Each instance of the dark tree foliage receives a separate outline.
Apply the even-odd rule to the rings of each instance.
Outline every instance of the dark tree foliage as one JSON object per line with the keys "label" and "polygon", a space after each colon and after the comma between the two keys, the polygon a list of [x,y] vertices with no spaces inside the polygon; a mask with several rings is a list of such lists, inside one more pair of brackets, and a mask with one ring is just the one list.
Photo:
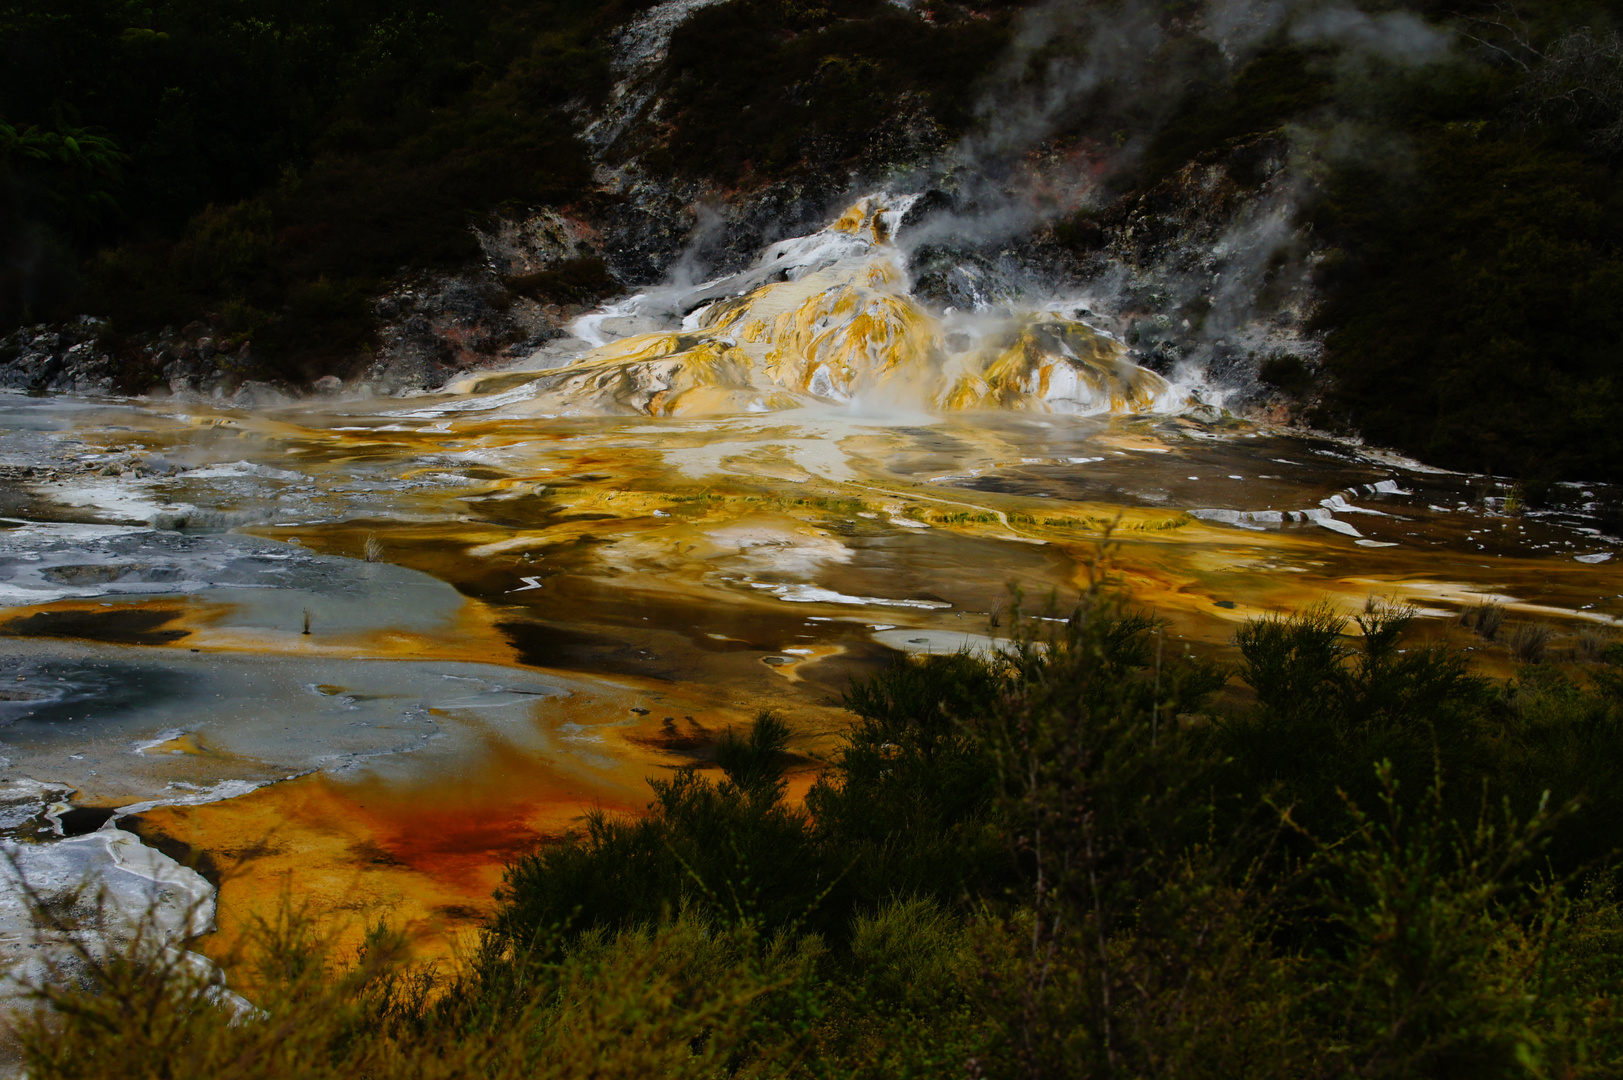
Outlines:
{"label": "dark tree foliage", "polygon": [[973,15],[943,4],[937,24],[926,23],[883,0],[831,0],[818,6],[769,0],[733,0],[695,13],[673,34],[669,64],[674,130],[669,145],[669,167],[730,182],[746,174],[774,178],[800,169],[854,162],[883,168],[891,155],[908,149],[884,140],[885,131],[900,122],[934,127],[941,143],[969,127],[978,84],[1008,43],[1009,5],[972,3]]}
{"label": "dark tree foliage", "polygon": [[1620,161],[1605,132],[1623,117],[1606,113],[1619,100],[1607,83],[1575,89],[1573,79],[1605,67],[1620,9],[1613,3],[1526,2],[1485,4],[1447,12],[1460,45],[1447,62],[1361,90],[1343,110],[1374,135],[1361,152],[1334,162],[1312,225],[1333,247],[1319,274],[1328,299],[1316,322],[1327,332],[1328,391],[1320,420],[1356,427],[1371,438],[1450,467],[1518,476],[1535,502],[1554,479],[1620,476],[1618,334],[1623,328],[1623,206],[1618,197]]}
{"label": "dark tree foliage", "polygon": [[1537,492],[1558,477],[1619,478],[1623,452],[1619,424],[1623,378],[1616,343],[1623,334],[1623,215],[1614,168],[1522,132],[1496,132],[1480,122],[1458,121],[1418,131],[1412,139],[1412,172],[1402,177],[1350,164],[1337,173],[1316,222],[1340,250],[1323,275],[1329,298],[1318,323],[1329,330],[1330,411],[1340,411],[1370,438],[1458,469],[1516,474]]}
{"label": "dark tree foliage", "polygon": [[714,784],[687,767],[669,779],[651,781],[656,797],[646,816],[631,821],[594,812],[583,831],[522,858],[509,868],[500,896],[505,903],[494,928],[510,939],[526,943],[557,933],[575,933],[596,927],[617,928],[651,923],[690,907],[775,930],[811,921],[816,926],[825,895],[838,886],[838,871],[814,845],[805,813],[783,803],[782,750],[787,730],[775,716],[763,712],[746,736],[730,735],[717,750],[725,778]]}
{"label": "dark tree foliage", "polygon": [[[227,337],[250,337],[273,373],[301,380],[353,357],[372,332],[365,296],[402,267],[459,265],[478,255],[467,226],[491,211],[570,202],[588,192],[592,174],[565,107],[602,96],[608,84],[606,31],[647,4],[643,1],[540,0],[508,5],[487,0],[327,3],[269,0],[227,5],[181,0],[137,6],[112,0],[49,0],[0,7],[0,178],[21,196],[34,236],[22,257],[6,254],[5,321],[95,310],[127,332],[182,324],[211,311]],[[74,276],[72,249],[82,258],[102,249]]]}
{"label": "dark tree foliage", "polygon": [[1184,106],[1154,137],[1144,171],[1144,178],[1158,178],[1181,168],[1185,163],[1235,140],[1276,130],[1287,121],[1308,115],[1331,98],[1332,79],[1323,49],[1316,54],[1299,46],[1287,45],[1265,51],[1228,78],[1218,71],[1194,81],[1188,90]]}

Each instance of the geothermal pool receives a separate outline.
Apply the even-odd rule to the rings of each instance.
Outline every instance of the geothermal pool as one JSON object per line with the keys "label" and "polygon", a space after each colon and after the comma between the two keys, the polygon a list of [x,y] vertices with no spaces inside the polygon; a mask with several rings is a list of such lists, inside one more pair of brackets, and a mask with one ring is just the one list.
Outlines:
{"label": "geothermal pool", "polygon": [[[716,733],[770,706],[795,728],[800,792],[847,719],[836,704],[844,685],[904,652],[977,647],[1007,631],[1011,586],[1032,606],[1076,596],[1099,563],[1192,649],[1222,648],[1243,619],[1326,599],[1351,611],[1373,596],[1415,604],[1423,632],[1477,649],[1486,671],[1506,672],[1507,657],[1453,629],[1460,611],[1489,597],[1564,634],[1623,617],[1623,584],[1593,485],[1559,488],[1559,508],[1518,513],[1506,485],[1236,418],[1209,387],[1136,368],[1107,326],[1060,303],[980,315],[931,312],[911,298],[891,238],[900,211],[860,205],[826,231],[773,246],[749,272],[688,289],[655,290],[591,315],[528,362],[411,399],[335,398],[249,413],[206,401],[6,397],[0,443],[0,780],[35,779],[75,790],[54,815],[66,834],[113,825],[196,867],[218,887],[219,941],[287,894],[359,932],[382,916],[405,928],[428,954],[447,951],[488,909],[504,860],[565,829],[587,809],[636,810],[647,800],[646,777],[704,759]],[[37,816],[5,827],[21,843],[59,842]]]}

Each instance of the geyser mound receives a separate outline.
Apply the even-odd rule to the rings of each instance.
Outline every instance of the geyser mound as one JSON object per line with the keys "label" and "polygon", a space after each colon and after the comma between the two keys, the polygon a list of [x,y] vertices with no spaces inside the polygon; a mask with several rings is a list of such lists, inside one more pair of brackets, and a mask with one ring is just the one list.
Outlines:
{"label": "geyser mound", "polygon": [[[724,415],[854,403],[945,412],[994,409],[1081,414],[1177,411],[1189,404],[1166,380],[1129,360],[1125,346],[1109,334],[1052,309],[936,313],[912,296],[904,254],[893,242],[895,231],[915,197],[869,196],[856,203],[822,231],[772,244],[746,271],[689,288],[668,287],[643,293],[579,320],[578,332],[601,343],[568,365],[543,372],[518,370],[472,377],[450,387],[451,392],[481,394],[501,391],[505,411],[523,414],[693,416]],[[650,325],[666,327],[606,342],[611,327],[645,328]]]}

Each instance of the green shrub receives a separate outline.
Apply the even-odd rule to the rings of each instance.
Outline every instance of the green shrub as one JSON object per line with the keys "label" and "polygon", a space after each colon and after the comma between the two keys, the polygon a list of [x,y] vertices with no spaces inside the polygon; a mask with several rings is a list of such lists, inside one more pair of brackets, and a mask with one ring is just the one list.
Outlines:
{"label": "green shrub", "polygon": [[849,865],[847,884],[859,903],[876,905],[893,896],[927,895],[951,902],[1006,873],[1007,857],[992,821],[994,771],[981,727],[1012,685],[1015,673],[1007,659],[961,653],[901,658],[867,681],[852,683],[843,702],[858,718],[829,768],[809,792],[806,803],[821,842]]}
{"label": "green shrub", "polygon": [[[1225,671],[1166,651],[1160,626],[1093,596],[1043,642],[1026,635],[1006,655],[910,658],[849,691],[858,721],[803,814],[782,802],[786,727],[769,713],[717,745],[718,782],[687,769],[657,783],[650,814],[634,821],[592,816],[583,834],[545,845],[509,868],[497,913],[468,962],[437,973],[407,961],[401,937],[379,927],[353,962],[337,963],[297,913],[263,928],[244,987],[260,1010],[232,1017],[198,968],[150,950],[90,957],[79,975],[42,989],[43,1011],[17,1019],[15,1036],[33,1077],[376,1076],[884,1077],[1416,1077],[1612,1076],[1623,1067],[1623,1033],[1613,999],[1623,964],[1623,921],[1613,880],[1623,785],[1618,696],[1583,688],[1556,667],[1526,666],[1515,684],[1491,689],[1437,650],[1404,650],[1408,612],[1371,605],[1348,626],[1324,607],[1243,627],[1239,669],[1257,700],[1210,704]],[[993,843],[1007,854],[1001,873],[919,876],[906,867],[976,864]]]}
{"label": "green shrub", "polygon": [[783,803],[781,746],[785,734],[778,718],[763,712],[746,739],[723,743],[730,775],[714,784],[688,766],[668,780],[650,780],[656,796],[645,817],[622,820],[597,811],[587,817],[585,830],[519,859],[507,870],[501,892],[502,908],[495,931],[521,948],[542,934],[653,924],[685,907],[771,932],[808,921],[817,926],[828,920],[824,900],[839,884],[839,871],[815,845],[806,814]]}
{"label": "green shrub", "polygon": [[486,953],[473,964],[442,974],[408,964],[398,935],[380,929],[351,963],[335,956],[305,919],[268,925],[247,946],[262,966],[255,992],[258,1008],[237,1014],[217,1002],[217,989],[199,967],[184,962],[140,963],[121,953],[100,962],[90,955],[84,975],[43,993],[50,1010],[20,1016],[12,1029],[31,1076],[59,1080],[202,1079],[208,1077],[408,1078],[477,1076],[497,1080],[539,1077],[701,1077],[795,1059],[795,1033],[771,995],[794,997],[819,958],[815,939],[771,943],[685,914],[660,927],[585,936],[551,962],[538,964],[533,955]]}
{"label": "green shrub", "polygon": [[[1368,813],[1350,802],[1351,835],[1318,848],[1315,887],[1327,947],[1312,955],[1303,976],[1325,993],[1303,997],[1303,1003],[1326,1039],[1325,1062],[1344,1074],[1385,1077],[1566,1075],[1590,1050],[1586,1021],[1575,1015],[1589,986],[1565,1000],[1549,969],[1566,959],[1563,922],[1570,910],[1559,884],[1545,880],[1528,889],[1521,871],[1536,870],[1559,811],[1540,805],[1526,821],[1483,814],[1472,824],[1451,817],[1440,777],[1425,788],[1420,799],[1401,795],[1389,762],[1376,766],[1379,812]],[[1603,1019],[1590,1030],[1615,1040],[1615,1021]]]}
{"label": "green shrub", "polygon": [[206,295],[215,290],[229,292],[241,289],[265,271],[273,251],[274,217],[266,203],[255,200],[224,208],[207,207],[189,223],[185,233],[170,255],[171,271],[181,285],[195,293]]}
{"label": "green shrub", "polygon": [[1374,762],[1391,760],[1405,792],[1420,794],[1438,767],[1461,785],[1460,798],[1469,799],[1488,767],[1492,694],[1486,682],[1470,673],[1463,657],[1440,647],[1399,647],[1414,611],[1372,604],[1353,622],[1360,631],[1355,644],[1342,635],[1348,621],[1322,605],[1292,616],[1269,617],[1247,623],[1235,637],[1241,657],[1239,676],[1256,692],[1255,706],[1222,713],[1210,731],[1213,751],[1228,760],[1230,790],[1239,793],[1267,792],[1314,834],[1324,834],[1341,815],[1342,792],[1367,803],[1376,797],[1370,770]]}
{"label": "green shrub", "polygon": [[1293,396],[1301,396],[1312,387],[1312,376],[1302,358],[1293,354],[1287,354],[1266,358],[1259,367],[1259,378],[1265,383]]}

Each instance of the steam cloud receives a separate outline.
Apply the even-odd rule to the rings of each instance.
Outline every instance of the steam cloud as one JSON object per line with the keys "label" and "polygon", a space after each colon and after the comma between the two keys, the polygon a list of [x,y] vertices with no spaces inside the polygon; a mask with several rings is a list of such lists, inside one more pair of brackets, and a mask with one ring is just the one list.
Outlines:
{"label": "steam cloud", "polygon": [[1307,11],[1291,23],[1290,34],[1292,40],[1303,43],[1326,43],[1340,45],[1345,52],[1354,56],[1379,58],[1403,65],[1417,65],[1437,59],[1447,52],[1452,40],[1451,36],[1431,26],[1410,12],[1389,12],[1374,16],[1348,7],[1330,7]]}
{"label": "steam cloud", "polygon": [[[1116,102],[1130,102],[1137,123],[1122,145],[1127,157],[1155,134],[1182,99],[1192,71],[1165,47],[1169,44],[1152,4],[1137,2],[1109,6],[1065,0],[1051,0],[1023,15],[1010,50],[977,110],[982,128],[961,142],[951,156],[959,163],[997,176],[1002,163],[1042,142],[1078,113],[1095,95],[1106,94]],[[1454,37],[1405,11],[1371,16],[1353,7],[1305,0],[1209,0],[1194,28],[1196,36],[1215,45],[1233,70],[1244,66],[1267,40],[1283,30],[1294,43],[1334,45],[1348,61],[1379,59],[1407,67],[1432,61],[1446,54]]]}
{"label": "steam cloud", "polygon": [[[1298,335],[1306,317],[1307,251],[1297,227],[1320,163],[1352,153],[1393,156],[1372,134],[1341,121],[1290,130],[1284,166],[1257,196],[1242,200],[1225,226],[1186,229],[1147,265],[1129,254],[1095,261],[1086,283],[1063,286],[1025,274],[1005,244],[1102,202],[1106,180],[1134,166],[1187,99],[1192,80],[1211,78],[1215,63],[1237,73],[1270,44],[1332,46],[1331,77],[1365,78],[1378,64],[1407,67],[1442,59],[1453,45],[1453,35],[1403,11],[1369,14],[1339,0],[1206,0],[1194,20],[1166,24],[1158,5],[1145,1],[1052,0],[1025,10],[978,106],[976,128],[915,181],[952,194],[911,216],[897,243],[911,256],[947,264],[943,287],[969,307],[991,309],[1010,303],[1074,301],[1074,308],[1115,314],[1114,328],[1143,327],[1141,356],[1178,380],[1203,385],[1209,400],[1223,399],[1210,377],[1236,385],[1252,381],[1255,357],[1289,350],[1311,356],[1317,347]],[[710,296],[702,286],[728,227],[722,216],[701,205],[687,247],[669,270],[666,288],[645,294],[637,313],[672,318]],[[1032,154],[1059,132],[1104,114],[1118,127],[1064,153]],[[668,0],[654,10],[672,20],[712,0]],[[1271,310],[1263,313],[1257,297],[1271,286]]]}
{"label": "steam cloud", "polygon": [[[1208,0],[1180,42],[1161,25],[1155,5],[1147,3],[1100,4],[1052,0],[1023,15],[1011,46],[979,108],[980,129],[955,146],[943,168],[957,194],[954,205],[913,226],[903,243],[914,251],[933,245],[985,245],[1018,236],[1099,201],[1103,179],[1134,164],[1184,100],[1201,50],[1190,43],[1212,45],[1231,72],[1241,69],[1272,41],[1334,47],[1336,77],[1363,75],[1377,63],[1407,68],[1445,58],[1454,36],[1407,12],[1366,13],[1347,4],[1314,0]],[[1286,167],[1258,197],[1244,204],[1224,232],[1156,267],[1128,266],[1118,260],[1101,267],[1086,288],[1092,307],[1114,309],[1128,320],[1142,315],[1153,336],[1147,347],[1174,368],[1173,376],[1202,383],[1216,368],[1235,368],[1235,357],[1294,349],[1311,355],[1317,348],[1261,318],[1256,297],[1269,281],[1303,287],[1309,279],[1297,227],[1319,163],[1378,140],[1334,122],[1327,130],[1292,129]],[[1068,180],[1032,167],[1021,158],[1094,108],[1124,116],[1123,128],[1111,142],[1084,150],[1086,160],[1061,163]],[[1203,314],[1187,325],[1182,312],[1193,306]]]}

